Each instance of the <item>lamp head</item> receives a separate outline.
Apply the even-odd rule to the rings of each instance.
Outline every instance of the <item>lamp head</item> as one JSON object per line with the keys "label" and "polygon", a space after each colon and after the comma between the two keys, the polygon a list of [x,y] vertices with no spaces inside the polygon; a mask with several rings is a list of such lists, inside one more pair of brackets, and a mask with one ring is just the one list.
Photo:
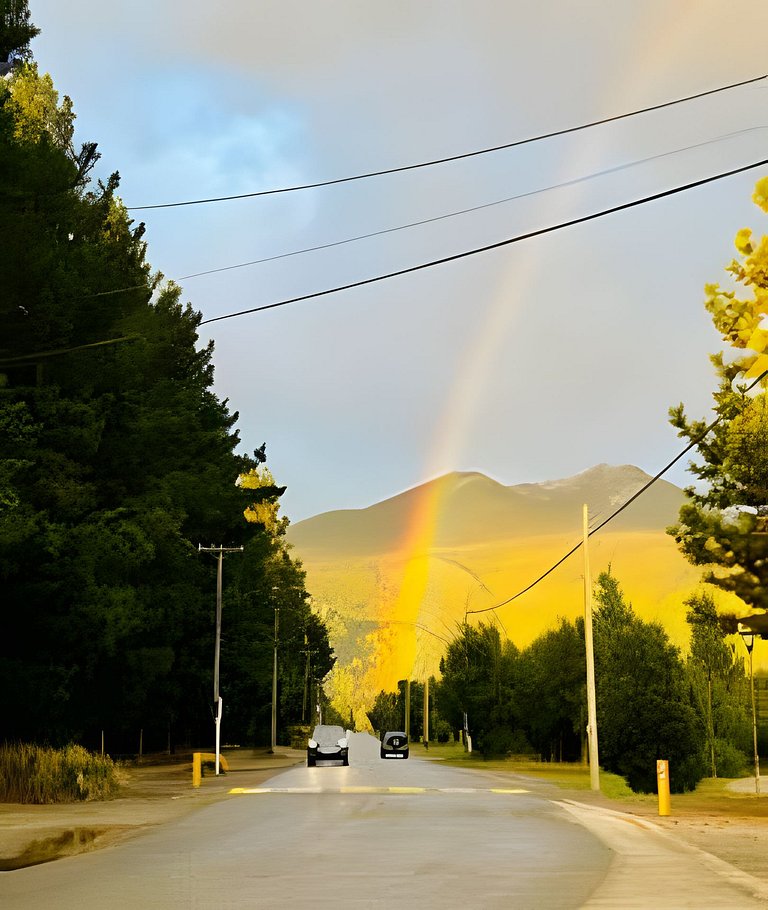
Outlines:
{"label": "lamp head", "polygon": [[738,632],[741,636],[747,649],[748,653],[751,653],[754,646],[754,642],[756,634],[754,630],[742,623],[738,623]]}

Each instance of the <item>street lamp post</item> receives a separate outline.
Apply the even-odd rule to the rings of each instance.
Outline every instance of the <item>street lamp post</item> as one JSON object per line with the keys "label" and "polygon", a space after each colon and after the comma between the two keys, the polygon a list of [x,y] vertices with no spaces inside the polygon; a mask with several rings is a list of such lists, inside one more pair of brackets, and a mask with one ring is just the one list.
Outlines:
{"label": "street lamp post", "polygon": [[219,546],[203,547],[199,543],[198,552],[209,552],[217,554],[216,622],[214,662],[213,700],[215,731],[215,773],[218,777],[220,770],[220,742],[221,720],[223,708],[223,701],[219,692],[220,643],[221,637],[222,603],[223,555],[227,552],[243,552],[243,547],[229,547]]}
{"label": "street lamp post", "polygon": [[754,767],[755,785],[756,794],[760,796],[760,781],[759,758],[757,742],[757,726],[754,684],[753,665],[753,652],[755,637],[755,632],[751,629],[739,623],[738,631],[741,636],[747,650],[749,659],[752,718]]}
{"label": "street lamp post", "polygon": [[278,640],[279,618],[279,607],[275,607],[274,636],[273,665],[272,700],[271,733],[271,741],[270,754],[274,754],[276,749],[277,735],[277,692],[278,670]]}

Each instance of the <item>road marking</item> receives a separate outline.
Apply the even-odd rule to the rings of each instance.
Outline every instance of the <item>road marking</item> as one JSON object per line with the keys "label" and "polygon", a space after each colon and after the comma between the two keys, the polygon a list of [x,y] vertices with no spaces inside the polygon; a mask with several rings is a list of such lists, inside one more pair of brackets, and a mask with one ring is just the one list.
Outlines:
{"label": "road marking", "polygon": [[500,788],[438,788],[394,786],[390,787],[360,786],[346,786],[337,788],[301,787],[279,788],[233,788],[228,793],[232,795],[291,794],[373,794],[384,794],[407,795],[429,793],[454,794],[480,794],[489,793],[505,795],[513,795],[529,793],[524,789],[516,788],[512,789]]}

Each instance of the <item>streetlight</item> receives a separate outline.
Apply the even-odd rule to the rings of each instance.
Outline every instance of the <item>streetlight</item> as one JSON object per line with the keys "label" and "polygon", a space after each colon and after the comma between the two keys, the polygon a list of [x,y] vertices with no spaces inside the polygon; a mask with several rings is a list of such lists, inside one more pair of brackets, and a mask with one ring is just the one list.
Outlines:
{"label": "streetlight", "polygon": [[753,665],[753,650],[756,633],[754,630],[739,622],[738,627],[738,631],[741,636],[749,655],[749,660],[752,714],[753,738],[754,762],[755,788],[757,796],[760,796],[760,780],[759,759],[757,741],[757,729],[754,684]]}
{"label": "streetlight", "polygon": [[[271,746],[268,754],[274,754],[276,749],[277,735],[277,692],[278,670],[278,640],[279,618],[279,607],[275,607],[273,664],[272,703],[271,726]],[[279,590],[278,586],[273,586],[271,591],[276,592]]]}
{"label": "streetlight", "polygon": [[243,552],[243,547],[230,547],[218,546],[204,547],[199,544],[198,551],[214,553],[218,555],[216,601],[216,620],[214,666],[213,703],[215,730],[215,773],[218,777],[220,770],[220,727],[223,708],[223,701],[219,693],[219,677],[222,601],[223,555],[229,552]]}

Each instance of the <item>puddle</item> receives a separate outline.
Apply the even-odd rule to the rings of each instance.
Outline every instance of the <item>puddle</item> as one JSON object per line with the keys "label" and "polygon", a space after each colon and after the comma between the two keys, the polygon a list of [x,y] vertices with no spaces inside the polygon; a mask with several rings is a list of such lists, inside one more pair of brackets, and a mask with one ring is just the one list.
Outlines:
{"label": "puddle", "polygon": [[96,828],[78,827],[63,832],[55,836],[33,841],[19,854],[14,857],[0,857],[0,872],[12,871],[52,861],[62,857],[85,852],[93,848],[96,840],[106,832],[107,828]]}

